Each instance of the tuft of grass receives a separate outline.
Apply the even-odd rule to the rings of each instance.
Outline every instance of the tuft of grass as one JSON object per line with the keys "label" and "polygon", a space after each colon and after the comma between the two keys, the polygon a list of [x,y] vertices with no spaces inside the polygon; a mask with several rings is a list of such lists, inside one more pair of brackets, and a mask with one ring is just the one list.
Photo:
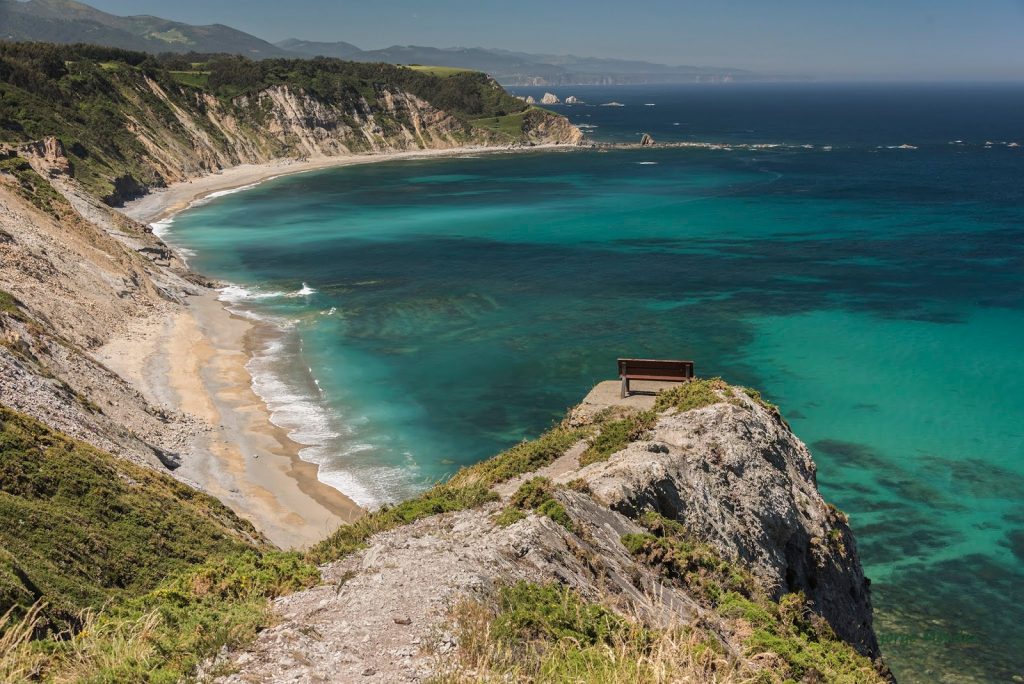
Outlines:
{"label": "tuft of grass", "polygon": [[660,392],[657,396],[655,403],[655,411],[660,412],[675,408],[680,413],[712,405],[726,400],[719,392],[728,390],[729,386],[720,378],[713,378],[709,379],[694,379]]}
{"label": "tuft of grass", "polygon": [[[548,517],[569,531],[574,531],[574,524],[564,507],[554,496],[554,486],[548,478],[537,476],[523,483],[510,499],[510,510],[527,511],[534,511],[540,515]],[[508,513],[510,518],[515,514]]]}
{"label": "tuft of grass", "polygon": [[97,610],[85,610],[79,615],[77,628],[40,640],[31,640],[41,614],[38,604],[16,623],[8,616],[0,621],[0,681],[12,681],[3,675],[31,673],[34,678],[56,681],[123,682],[176,682],[191,676],[200,662],[226,648],[236,647],[250,640],[270,622],[269,599],[314,585],[320,578],[317,568],[305,562],[300,554],[292,553],[248,551],[211,560],[170,577],[153,590],[131,600]]}
{"label": "tuft of grass", "polygon": [[555,584],[519,583],[499,588],[494,596],[480,600],[463,601],[452,612],[451,617],[458,647],[431,681],[436,684],[490,681],[544,682],[574,682],[578,684],[631,684],[635,682],[689,681],[730,683],[744,681],[736,665],[731,663],[711,636],[694,628],[651,630],[600,605],[583,600],[575,591]]}
{"label": "tuft of grass", "polygon": [[7,314],[18,320],[25,321],[27,318],[21,310],[21,302],[11,294],[3,290],[0,290],[0,313]]}
{"label": "tuft of grass", "polygon": [[591,440],[589,446],[580,456],[580,465],[585,466],[596,462],[608,460],[611,455],[625,448],[629,443],[643,438],[655,425],[657,421],[657,413],[653,411],[644,411],[635,413],[620,420],[609,421],[603,424],[599,434]]}
{"label": "tuft of grass", "polygon": [[508,506],[499,513],[494,519],[495,524],[502,527],[508,527],[526,518],[526,514],[520,509],[513,506]]}
{"label": "tuft of grass", "polygon": [[724,559],[714,547],[699,540],[691,534],[679,523],[648,512],[639,520],[640,524],[648,529],[648,533],[623,535],[621,541],[628,551],[642,562],[659,570],[662,575],[686,587],[691,593],[709,603],[714,604],[723,593],[731,592],[747,597],[757,596],[759,592],[754,578],[739,565]]}
{"label": "tuft of grass", "polygon": [[739,387],[738,389],[750,398],[757,404],[771,412],[778,413],[779,409],[778,406],[764,399],[759,391],[748,387]]}
{"label": "tuft of grass", "polygon": [[570,447],[585,437],[587,433],[583,430],[570,428],[561,423],[534,440],[522,442],[496,456],[461,470],[452,477],[450,484],[454,486],[463,486],[474,483],[481,483],[491,486],[548,465],[564,454]]}

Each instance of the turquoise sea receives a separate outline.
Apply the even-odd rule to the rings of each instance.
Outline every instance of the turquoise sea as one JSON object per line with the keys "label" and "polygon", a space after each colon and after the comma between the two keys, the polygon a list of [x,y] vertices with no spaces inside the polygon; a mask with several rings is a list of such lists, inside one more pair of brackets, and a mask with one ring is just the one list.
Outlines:
{"label": "turquoise sea", "polygon": [[1024,89],[1018,86],[852,85],[809,84],[555,89],[589,103],[559,108],[597,140],[636,141],[645,130],[659,140],[721,143],[723,148],[540,152],[368,165],[289,176],[201,203],[162,227],[170,243],[189,250],[194,269],[236,284],[223,295],[243,311],[275,322],[281,331],[252,362],[257,388],[321,470],[321,478],[367,506],[404,498],[454,471],[544,430],[599,380],[612,378],[617,355],[692,358],[700,374],[758,387],[777,404],[815,454],[822,492],[849,514],[872,586],[880,638],[900,681],[1009,681],[1024,674],[1024,146]]}

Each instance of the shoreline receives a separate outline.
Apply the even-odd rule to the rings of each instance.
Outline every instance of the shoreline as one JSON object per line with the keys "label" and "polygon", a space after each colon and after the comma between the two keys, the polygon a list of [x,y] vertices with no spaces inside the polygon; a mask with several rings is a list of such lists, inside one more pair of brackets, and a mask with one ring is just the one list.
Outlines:
{"label": "shoreline", "polygon": [[544,144],[527,147],[500,147],[490,146],[446,148],[309,158],[302,160],[285,158],[258,164],[242,164],[158,189],[127,203],[116,210],[147,225],[164,221],[215,193],[235,191],[281,177],[320,170],[358,165],[396,161],[457,157],[473,154],[517,154],[546,151],[576,151],[590,149],[585,146],[566,144]]}
{"label": "shoreline", "polygon": [[287,431],[273,424],[268,408],[252,388],[252,377],[246,366],[267,330],[256,322],[230,312],[218,298],[218,291],[212,290],[190,297],[184,308],[171,308],[151,317],[134,321],[129,332],[105,344],[96,355],[117,373],[128,380],[151,401],[199,418],[203,426],[191,437],[191,448],[174,475],[200,488],[255,525],[269,540],[283,549],[306,548],[329,536],[341,524],[354,521],[366,511],[346,496],[318,479],[318,465],[300,459],[302,445],[289,438]]}
{"label": "shoreline", "polygon": [[[183,308],[174,308],[135,322],[130,333],[112,340],[100,350],[100,357],[153,401],[199,418],[207,427],[194,436],[192,447],[176,474],[221,500],[281,548],[306,548],[327,537],[342,524],[354,521],[366,511],[347,495],[319,479],[319,465],[301,458],[302,445],[290,438],[287,430],[272,423],[271,409],[255,389],[250,364],[264,341],[277,332],[275,325],[235,313],[214,289],[189,298]],[[240,190],[282,176],[353,165],[404,160],[456,157],[471,154],[489,154],[578,149],[569,145],[541,145],[523,148],[473,147],[317,158],[303,161],[284,159],[256,165],[241,165],[161,189],[127,204],[120,211],[133,219],[149,224],[172,220],[175,214],[214,194]]]}

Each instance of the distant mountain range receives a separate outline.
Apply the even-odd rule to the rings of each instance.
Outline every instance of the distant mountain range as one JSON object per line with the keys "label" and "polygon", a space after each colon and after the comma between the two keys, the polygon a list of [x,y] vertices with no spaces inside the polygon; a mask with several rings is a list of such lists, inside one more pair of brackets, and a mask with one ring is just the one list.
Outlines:
{"label": "distant mountain range", "polygon": [[0,0],[0,39],[69,43],[84,42],[157,53],[166,52],[233,53],[253,58],[326,56],[355,61],[457,67],[487,72],[503,85],[549,85],[670,83],[709,82],[757,79],[757,74],[737,69],[667,65],[638,61],[578,57],[569,55],[541,55],[482,48],[439,48],[415,46],[397,46],[376,50],[364,50],[348,42],[319,42],[291,39],[275,44],[222,24],[197,26],[150,16],[116,16],[71,0]]}

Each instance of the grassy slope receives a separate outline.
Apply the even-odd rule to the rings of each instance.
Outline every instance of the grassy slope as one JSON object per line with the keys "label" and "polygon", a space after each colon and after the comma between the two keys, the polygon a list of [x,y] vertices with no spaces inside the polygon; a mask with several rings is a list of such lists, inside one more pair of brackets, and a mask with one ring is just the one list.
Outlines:
{"label": "grassy slope", "polygon": [[168,477],[108,455],[53,431],[36,421],[0,406],[0,590],[0,615],[12,609],[17,616],[25,613],[38,599],[47,603],[43,619],[48,628],[61,628],[76,622],[79,611],[150,590],[169,575],[212,556],[253,548],[259,533],[216,500]]}

